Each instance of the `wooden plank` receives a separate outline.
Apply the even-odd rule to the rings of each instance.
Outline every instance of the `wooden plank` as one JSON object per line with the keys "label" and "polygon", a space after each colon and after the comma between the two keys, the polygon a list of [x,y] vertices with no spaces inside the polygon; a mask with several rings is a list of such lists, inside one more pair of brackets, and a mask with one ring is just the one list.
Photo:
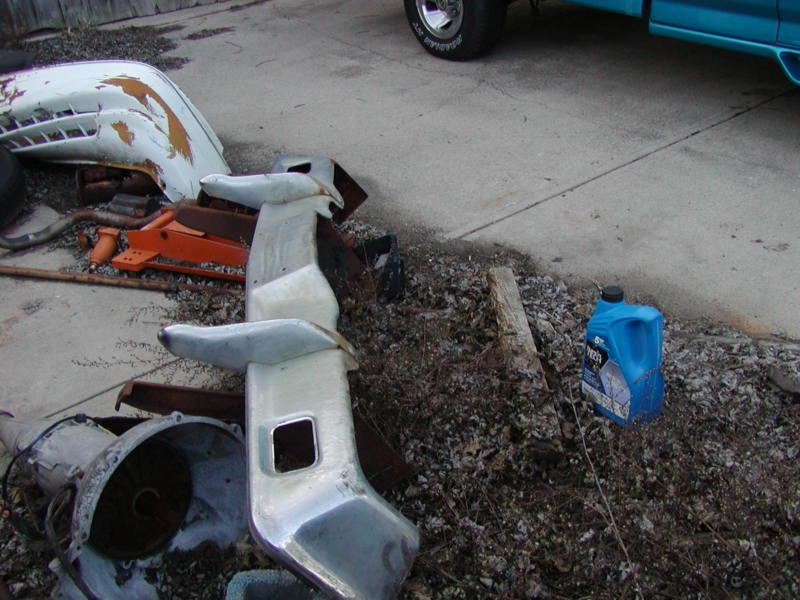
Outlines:
{"label": "wooden plank", "polygon": [[490,296],[495,310],[499,328],[501,343],[512,367],[518,370],[533,370],[537,372],[545,389],[548,389],[538,351],[535,344],[522,303],[521,297],[515,279],[513,271],[506,267],[497,267],[489,269],[488,278],[490,286]]}
{"label": "wooden plank", "polygon": [[499,330],[501,346],[507,358],[510,368],[530,375],[531,379],[529,393],[534,394],[531,403],[535,408],[536,417],[531,425],[532,432],[535,437],[546,442],[549,449],[557,451],[561,446],[560,440],[561,434],[560,423],[551,392],[544,375],[544,371],[522,302],[518,287],[512,269],[505,267],[489,268],[487,277],[491,302],[495,310]]}
{"label": "wooden plank", "polygon": [[5,41],[13,39],[15,30],[13,18],[14,18],[9,4],[9,0],[0,0],[0,41],[6,42]]}
{"label": "wooden plank", "polygon": [[65,25],[72,28],[84,28],[99,24],[127,18],[134,16],[127,1],[113,0],[58,0]]}
{"label": "wooden plank", "polygon": [[19,34],[39,29],[53,28],[58,29],[65,26],[57,0],[8,0],[8,8],[12,18],[12,26],[15,32]]}
{"label": "wooden plank", "polygon": [[148,16],[196,6],[211,4],[225,0],[0,0],[0,17],[2,21],[0,29],[5,35],[22,34],[44,29],[60,29],[68,27],[86,27],[141,16]]}
{"label": "wooden plank", "polygon": [[155,14],[159,12],[159,8],[155,0],[127,0],[131,13],[135,16],[147,16]]}

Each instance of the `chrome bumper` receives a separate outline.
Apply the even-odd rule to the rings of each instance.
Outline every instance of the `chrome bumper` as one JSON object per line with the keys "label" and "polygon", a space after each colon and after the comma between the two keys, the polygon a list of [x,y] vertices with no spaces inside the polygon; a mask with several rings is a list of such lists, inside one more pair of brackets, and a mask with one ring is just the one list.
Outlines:
{"label": "chrome bumper", "polygon": [[[316,240],[317,220],[332,218],[331,205],[343,208],[343,201],[330,182],[311,175],[288,173],[243,177],[211,176],[200,182],[208,194],[261,209],[247,266],[246,323],[206,328],[178,325],[165,328],[159,338],[172,353],[231,368],[246,370],[248,472],[251,532],[273,558],[333,598],[373,600],[395,598],[419,550],[418,529],[372,489],[362,471],[357,458],[347,372],[358,367],[353,349],[336,331],[339,309],[333,290],[319,267]],[[283,468],[274,443],[285,427],[300,427],[307,440],[309,461],[299,468]],[[315,195],[304,195],[306,190],[315,190]]]}

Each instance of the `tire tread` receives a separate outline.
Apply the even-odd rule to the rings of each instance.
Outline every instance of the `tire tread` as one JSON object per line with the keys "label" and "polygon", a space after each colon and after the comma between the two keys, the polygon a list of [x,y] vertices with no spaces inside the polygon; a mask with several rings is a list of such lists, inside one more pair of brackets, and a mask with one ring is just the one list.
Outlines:
{"label": "tire tread", "polygon": [[431,43],[438,41],[424,27],[418,14],[415,0],[404,0],[405,12],[413,33],[423,47],[434,56],[455,61],[466,61],[474,58],[484,53],[496,44],[502,34],[505,23],[506,11],[507,6],[505,0],[465,0],[464,19],[461,28],[462,43],[455,48],[444,50],[432,47]]}
{"label": "tire tread", "polygon": [[15,220],[23,208],[25,200],[25,184],[23,168],[16,156],[0,145],[0,231],[4,230]]}

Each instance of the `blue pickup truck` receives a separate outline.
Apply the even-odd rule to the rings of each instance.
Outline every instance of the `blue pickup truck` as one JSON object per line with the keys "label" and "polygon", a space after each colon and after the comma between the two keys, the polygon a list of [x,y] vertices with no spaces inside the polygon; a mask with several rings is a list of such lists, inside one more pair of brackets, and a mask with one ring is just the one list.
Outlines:
{"label": "blue pickup truck", "polygon": [[[573,3],[646,19],[652,33],[759,55],[777,60],[793,83],[800,85],[800,0],[571,0]],[[508,0],[404,0],[406,13],[413,32],[425,49],[436,56],[453,60],[468,60],[487,50],[499,39],[504,26]]]}

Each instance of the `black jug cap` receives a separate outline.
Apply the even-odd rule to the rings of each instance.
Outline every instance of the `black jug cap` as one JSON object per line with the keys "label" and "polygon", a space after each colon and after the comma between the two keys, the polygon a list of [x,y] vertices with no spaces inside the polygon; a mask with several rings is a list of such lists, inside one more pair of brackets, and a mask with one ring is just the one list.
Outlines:
{"label": "black jug cap", "polygon": [[601,294],[601,298],[606,302],[615,303],[623,301],[624,297],[624,291],[620,286],[616,285],[610,285],[602,288]]}

